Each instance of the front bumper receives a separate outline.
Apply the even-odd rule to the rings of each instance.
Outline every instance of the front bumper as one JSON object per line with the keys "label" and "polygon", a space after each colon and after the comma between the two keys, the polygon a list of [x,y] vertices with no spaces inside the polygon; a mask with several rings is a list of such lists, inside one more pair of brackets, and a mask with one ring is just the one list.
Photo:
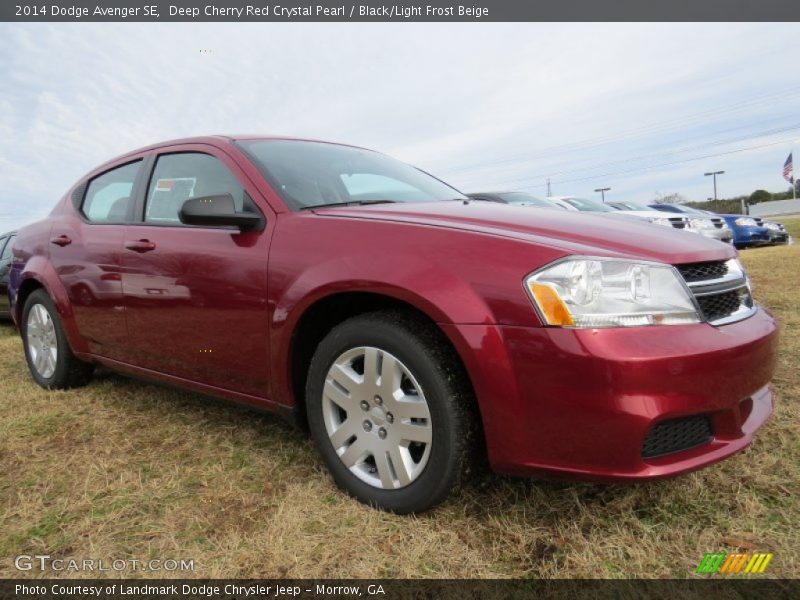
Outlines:
{"label": "front bumper", "polygon": [[775,244],[785,244],[789,243],[789,234],[785,231],[770,230],[770,243]]}
{"label": "front bumper", "polygon": [[[463,356],[478,398],[491,464],[496,471],[512,474],[572,476],[596,480],[636,480],[657,479],[699,469],[745,448],[772,411],[772,396],[768,386],[776,361],[778,331],[774,318],[761,308],[751,318],[718,328],[707,324],[677,326],[599,329],[568,329],[481,325],[442,325]],[[654,458],[643,458],[643,445],[652,427],[664,421],[705,414],[712,424],[713,435],[708,443]]]}
{"label": "front bumper", "polygon": [[771,237],[768,229],[761,227],[743,227],[735,232],[734,243],[738,246],[762,245],[771,243]]}

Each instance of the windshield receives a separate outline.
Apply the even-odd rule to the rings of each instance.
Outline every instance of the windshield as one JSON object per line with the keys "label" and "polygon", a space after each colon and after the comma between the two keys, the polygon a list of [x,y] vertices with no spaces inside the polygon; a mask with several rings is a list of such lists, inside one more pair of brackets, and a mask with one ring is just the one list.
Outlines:
{"label": "windshield", "polygon": [[563,198],[563,201],[569,204],[580,211],[595,212],[613,212],[615,210],[601,203],[586,199],[576,198]]}
{"label": "windshield", "polygon": [[408,202],[426,202],[467,198],[457,190],[416,168],[376,152],[357,148],[326,143],[291,140],[249,140],[237,142],[293,210],[323,205],[383,201]]}
{"label": "windshield", "polygon": [[529,194],[521,192],[507,192],[497,194],[497,196],[505,202],[509,204],[532,206],[548,208],[562,208],[550,202]]}
{"label": "windshield", "polygon": [[680,205],[672,204],[655,204],[650,206],[656,210],[666,212],[677,213],[681,213],[694,212],[688,208]]}
{"label": "windshield", "polygon": [[652,212],[654,209],[646,205],[633,202],[627,201],[625,202],[615,203],[615,206],[619,206],[620,210],[626,210],[645,211]]}

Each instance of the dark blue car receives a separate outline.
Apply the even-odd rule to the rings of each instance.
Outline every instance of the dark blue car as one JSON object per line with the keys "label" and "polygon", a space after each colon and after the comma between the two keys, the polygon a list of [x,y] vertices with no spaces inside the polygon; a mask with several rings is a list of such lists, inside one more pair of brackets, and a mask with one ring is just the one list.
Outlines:
{"label": "dark blue car", "polygon": [[[759,217],[754,217],[743,215],[729,214],[719,215],[715,215],[723,218],[733,234],[733,244],[738,248],[770,244],[772,240],[769,229],[764,226],[763,220]],[[652,208],[666,212],[680,213],[691,212],[702,212],[695,209],[675,204],[650,204]]]}
{"label": "dark blue car", "polygon": [[727,215],[721,215],[734,233],[734,243],[736,247],[758,246],[772,243],[772,237],[769,229],[763,225],[763,220],[758,217],[753,217],[742,215],[729,214]]}

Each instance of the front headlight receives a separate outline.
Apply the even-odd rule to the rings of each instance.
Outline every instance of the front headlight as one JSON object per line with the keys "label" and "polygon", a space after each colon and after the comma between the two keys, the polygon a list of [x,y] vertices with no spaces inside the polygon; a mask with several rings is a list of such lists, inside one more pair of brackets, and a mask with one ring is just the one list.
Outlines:
{"label": "front headlight", "polygon": [[714,224],[710,219],[700,218],[691,218],[690,221],[691,227],[698,229],[714,229]]}
{"label": "front headlight", "polygon": [[650,218],[648,219],[651,223],[665,226],[672,227],[672,225],[671,221],[667,218]]}
{"label": "front headlight", "polygon": [[524,285],[545,323],[550,326],[590,328],[698,323],[700,319],[694,304],[678,273],[672,266],[655,263],[644,263],[602,258],[569,258],[556,263],[528,276]]}
{"label": "front headlight", "polygon": [[757,226],[757,222],[753,218],[745,217],[740,217],[735,220],[735,224],[742,227],[749,226]]}

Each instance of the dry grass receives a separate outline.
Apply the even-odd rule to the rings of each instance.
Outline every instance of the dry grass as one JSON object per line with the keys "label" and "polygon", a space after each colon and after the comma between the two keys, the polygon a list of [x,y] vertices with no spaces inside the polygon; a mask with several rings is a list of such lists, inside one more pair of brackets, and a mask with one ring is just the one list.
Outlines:
{"label": "dry grass", "polygon": [[[753,278],[758,299],[778,313],[783,325],[781,361],[775,380],[778,410],[752,447],[729,460],[698,473],[661,483],[627,486],[542,482],[485,475],[437,510],[415,518],[378,513],[351,500],[336,490],[308,440],[277,419],[177,391],[105,373],[84,390],[47,393],[34,385],[25,368],[19,339],[8,325],[0,330],[0,577],[20,577],[11,562],[15,555],[43,553],[56,557],[99,558],[185,558],[194,560],[196,577],[689,577],[706,551],[736,547],[774,552],[768,575],[799,578],[800,468],[800,309],[800,245],[744,251],[741,255]],[[791,224],[795,236],[800,237],[799,219]]]}

